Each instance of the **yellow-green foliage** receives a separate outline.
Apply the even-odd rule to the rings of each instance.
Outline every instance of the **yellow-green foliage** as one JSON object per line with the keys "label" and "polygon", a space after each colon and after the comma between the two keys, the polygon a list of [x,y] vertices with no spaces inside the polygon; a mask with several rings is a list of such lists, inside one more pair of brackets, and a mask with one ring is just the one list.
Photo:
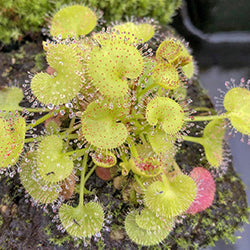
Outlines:
{"label": "yellow-green foliage", "polygon": [[226,93],[224,100],[224,106],[227,111],[228,117],[230,120],[232,124],[235,129],[243,134],[250,135],[250,92],[249,90],[245,88],[237,87],[238,88],[233,88]]}
{"label": "yellow-green foliage", "polygon": [[24,118],[19,116],[20,115],[2,115],[1,113],[0,118],[0,143],[1,141],[0,148],[0,168],[5,168],[14,165],[18,160],[21,153],[23,149],[26,129],[26,125],[25,120]]}
{"label": "yellow-green foliage", "polygon": [[[183,42],[169,34],[154,52],[145,42],[154,36],[155,26],[147,22],[133,23],[129,22],[105,29],[97,33],[90,33],[97,24],[97,17],[94,12],[85,6],[71,5],[60,10],[53,18],[50,32],[54,36],[52,41],[43,42],[48,64],[47,72],[38,73],[32,78],[29,90],[24,92],[30,102],[33,102],[31,107],[22,108],[19,104],[23,97],[21,89],[8,88],[1,92],[0,111],[0,154],[1,172],[8,174],[8,167],[13,168],[21,156],[24,147],[30,152],[24,156],[21,165],[21,181],[24,187],[37,203],[54,203],[58,205],[61,228],[73,237],[80,239],[99,237],[104,223],[104,210],[100,204],[83,196],[95,192],[95,185],[92,192],[88,191],[85,186],[90,176],[96,171],[97,176],[104,180],[111,179],[114,172],[119,175],[115,187],[121,191],[120,195],[133,211],[128,214],[124,222],[126,231],[131,240],[140,245],[150,246],[161,243],[170,232],[178,216],[187,213],[190,206],[195,206],[197,195],[207,196],[199,183],[185,173],[177,163],[177,154],[184,139],[204,146],[207,160],[213,166],[219,167],[223,159],[224,120],[228,118],[236,129],[243,133],[249,130],[249,125],[242,120],[249,115],[249,92],[241,82],[242,89],[235,87],[225,95],[224,104],[227,112],[219,115],[207,116],[190,116],[190,100],[186,98],[186,82],[191,81],[195,71],[193,58]],[[210,121],[205,127],[202,138],[188,136],[191,129],[196,131],[195,122]],[[33,112],[42,117],[35,120],[37,116],[29,122]],[[45,129],[35,127],[43,124]],[[118,208],[124,207],[121,200]],[[159,0],[160,7],[165,3]],[[135,211],[135,207],[144,209]],[[205,185],[209,183],[204,177]],[[113,166],[113,174],[109,168]],[[71,199],[67,204],[63,201]],[[239,94],[243,99],[238,99]]]}

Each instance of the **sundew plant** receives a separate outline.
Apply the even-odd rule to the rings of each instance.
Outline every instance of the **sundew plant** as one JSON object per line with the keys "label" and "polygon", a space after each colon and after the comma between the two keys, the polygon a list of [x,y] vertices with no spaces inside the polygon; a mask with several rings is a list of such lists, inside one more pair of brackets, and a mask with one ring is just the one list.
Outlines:
{"label": "sundew plant", "polygon": [[[228,84],[228,91],[220,97],[225,109],[218,114],[208,115],[197,115],[197,111],[207,111],[207,107],[192,108],[192,101],[187,95],[187,90],[197,73],[197,66],[186,43],[181,39],[171,34],[159,36],[157,24],[151,20],[122,23],[93,32],[98,23],[98,19],[94,11],[83,5],[73,5],[62,9],[53,16],[50,29],[51,39],[43,43],[48,65],[46,72],[37,73],[32,78],[30,84],[24,84],[24,95],[21,88],[11,87],[1,90],[0,95],[0,142],[0,167],[2,173],[11,176],[18,172],[23,186],[35,204],[45,207],[51,205],[61,224],[60,228],[75,238],[84,240],[96,236],[101,237],[107,211],[105,207],[96,199],[91,200],[88,194],[95,191],[87,190],[85,185],[90,176],[95,173],[102,178],[108,180],[115,176],[130,187],[129,198],[130,209],[126,213],[124,224],[125,230],[130,239],[138,245],[149,246],[161,243],[174,228],[177,216],[187,214],[195,214],[208,208],[213,202],[216,186],[210,171],[203,166],[193,166],[193,170],[188,174],[176,163],[176,155],[184,141],[197,143],[203,146],[206,158],[210,166],[217,170],[227,164],[224,152],[224,135],[227,129],[240,133],[248,140],[250,133],[250,97],[249,84],[243,80],[237,85]],[[204,123],[204,131],[191,137],[190,131],[196,129],[196,123]],[[32,105],[24,108],[19,105],[23,97]],[[104,178],[103,173],[110,175]]]}

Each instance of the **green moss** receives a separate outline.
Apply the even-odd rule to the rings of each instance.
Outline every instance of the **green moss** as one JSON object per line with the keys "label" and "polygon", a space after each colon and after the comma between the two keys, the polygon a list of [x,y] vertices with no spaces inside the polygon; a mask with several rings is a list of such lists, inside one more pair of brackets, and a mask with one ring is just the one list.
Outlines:
{"label": "green moss", "polygon": [[99,9],[104,10],[104,19],[110,21],[110,19],[115,20],[125,20],[126,16],[130,17],[134,16],[139,18],[147,16],[152,17],[158,20],[162,23],[166,23],[170,22],[172,16],[173,16],[175,9],[181,5],[181,0],[166,0],[168,1],[158,0],[153,1],[147,0],[138,0],[118,1],[110,0],[104,1],[90,0],[85,1],[91,6],[95,6]]}
{"label": "green moss", "polygon": [[[38,1],[34,0],[0,0],[0,41],[7,45],[11,40],[16,41],[29,32],[40,32],[41,27],[46,23],[46,15],[57,10],[66,4],[67,5],[72,3],[72,0],[60,0],[56,1],[50,0],[42,0]],[[158,0],[154,1],[144,0],[129,0],[125,1],[119,0],[114,1],[114,0],[99,1],[95,0],[85,0],[84,4],[94,9],[101,10],[105,13],[103,18],[109,22],[113,20],[125,20],[127,16],[130,17],[134,16],[139,18],[146,17],[152,17],[158,20],[162,23],[166,23],[170,22],[175,10],[181,5],[181,0],[170,0],[166,1]],[[74,3],[82,4],[83,1],[79,0],[75,0]]]}
{"label": "green moss", "polygon": [[106,246],[104,242],[102,241],[104,240],[98,240],[96,244],[96,245],[98,249],[98,250],[102,250],[105,249]]}
{"label": "green moss", "polygon": [[52,223],[49,223],[44,227],[44,231],[45,233],[48,237],[50,243],[54,245],[59,247],[65,245],[66,243],[73,242],[75,246],[79,245],[83,243],[82,240],[79,239],[75,240],[70,235],[66,234],[59,234],[58,231],[56,235],[54,232],[55,228],[53,227],[56,226]]}
{"label": "green moss", "polygon": [[4,43],[8,43],[12,40],[18,40],[20,36],[30,30],[34,31],[38,31],[40,26],[44,23],[44,17],[45,13],[51,9],[52,5],[52,1],[48,0],[43,0],[39,1],[33,0],[1,0],[0,3],[0,40]]}

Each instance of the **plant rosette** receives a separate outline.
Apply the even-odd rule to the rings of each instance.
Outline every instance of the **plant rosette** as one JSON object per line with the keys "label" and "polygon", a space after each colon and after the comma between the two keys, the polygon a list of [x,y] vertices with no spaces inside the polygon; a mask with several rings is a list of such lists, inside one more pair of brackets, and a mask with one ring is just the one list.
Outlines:
{"label": "plant rosette", "polygon": [[[20,163],[20,177],[22,185],[36,204],[43,204],[44,208],[51,204],[54,211],[58,212],[54,219],[61,222],[60,228],[74,238],[79,248],[88,243],[100,244],[109,229],[110,218],[121,225],[121,218],[125,219],[124,224],[125,230],[130,240],[138,245],[149,246],[161,244],[171,231],[178,234],[178,227],[181,223],[178,218],[186,219],[192,216],[202,219],[200,211],[213,208],[212,204],[215,197],[215,182],[209,172],[202,167],[194,168],[190,175],[182,174],[189,164],[189,159],[196,156],[193,152],[186,155],[191,149],[182,148],[183,140],[201,144],[205,151],[205,158],[225,182],[219,168],[224,162],[224,136],[226,129],[225,119],[229,119],[234,129],[249,136],[249,92],[248,88],[234,87],[225,94],[224,103],[226,113],[210,115],[192,115],[193,109],[187,90],[197,71],[194,60],[187,46],[182,40],[169,35],[163,38],[155,36],[156,29],[152,22],[133,22],[121,23],[97,33],[92,33],[87,37],[97,24],[97,17],[93,10],[81,5],[74,5],[61,9],[51,20],[51,33],[53,41],[43,43],[48,65],[46,72],[37,73],[31,80],[30,90],[24,92],[26,99],[31,103],[34,99],[31,108],[18,107],[23,98],[22,89],[10,88],[0,92],[0,109],[1,141],[0,154],[1,172],[8,173],[8,167],[17,164],[23,149],[29,151]],[[27,129],[25,119],[18,114],[21,110],[27,121],[35,113],[41,117],[31,122]],[[201,137],[193,137],[188,134],[202,134],[202,127],[195,122],[207,122]],[[150,40],[153,44],[156,38],[159,48],[150,49],[145,42]],[[101,204],[90,200],[92,195],[105,205],[104,209]],[[113,215],[104,220],[104,210]],[[191,234],[184,242],[189,243],[193,239]],[[207,111],[208,107],[197,107],[197,110]],[[114,182],[108,182],[114,173]],[[182,246],[181,241],[177,239],[176,244]],[[103,179],[94,178],[93,173]],[[101,237],[98,243],[94,240]],[[116,190],[112,191],[112,183]],[[178,162],[183,155],[183,161]],[[184,216],[185,213],[193,214]]]}

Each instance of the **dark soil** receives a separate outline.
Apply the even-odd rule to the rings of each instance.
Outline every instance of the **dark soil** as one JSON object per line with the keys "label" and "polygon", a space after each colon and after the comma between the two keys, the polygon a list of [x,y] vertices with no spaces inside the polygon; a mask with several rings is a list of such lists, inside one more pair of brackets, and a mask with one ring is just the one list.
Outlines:
{"label": "dark soil", "polygon": [[[94,190],[98,199],[103,205],[106,215],[115,214],[112,218],[106,220],[101,239],[92,239],[88,242],[88,246],[84,247],[84,243],[75,241],[65,233],[60,232],[56,227],[57,223],[52,223],[53,214],[49,207],[47,214],[40,208],[32,205],[29,198],[25,193],[21,186],[18,175],[12,178],[2,176],[0,180],[0,249],[49,249],[138,249],[139,247],[132,243],[126,235],[123,229],[123,224],[124,218],[130,208],[126,202],[122,199],[122,193],[114,188],[111,181],[103,181],[94,175],[88,180],[86,185],[90,190]],[[233,240],[233,234],[243,223],[248,217],[248,208],[244,187],[240,179],[235,172],[231,163],[229,163],[228,169],[225,175],[219,174],[216,179],[216,184],[217,188],[215,200],[212,206],[205,211],[194,216],[179,217],[180,224],[178,223],[167,239],[159,246],[148,248],[149,249],[193,249],[206,247],[221,238],[228,238]],[[36,43],[27,43],[23,45],[17,50],[13,50],[7,53],[0,52],[0,86],[11,84],[22,85],[28,78],[27,71],[34,73],[43,69],[46,65],[42,52],[41,40]],[[177,160],[180,166],[188,172],[195,166],[200,165],[200,147],[188,143],[184,143],[178,155]],[[196,82],[189,89],[189,95],[194,101],[193,106],[201,106],[212,107],[210,100]],[[89,195],[87,199],[94,199],[95,195]],[[206,164],[206,160],[202,160],[202,163]]]}

